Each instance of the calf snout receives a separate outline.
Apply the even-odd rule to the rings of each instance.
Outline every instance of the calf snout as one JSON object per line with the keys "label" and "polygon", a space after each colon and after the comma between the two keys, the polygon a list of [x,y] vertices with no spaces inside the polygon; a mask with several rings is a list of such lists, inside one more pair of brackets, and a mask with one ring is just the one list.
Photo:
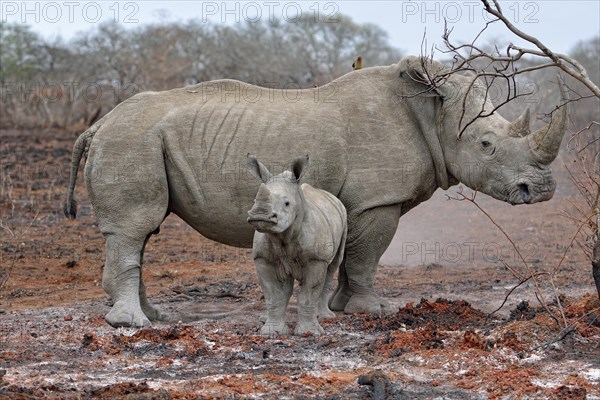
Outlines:
{"label": "calf snout", "polygon": [[250,223],[258,221],[267,222],[277,223],[278,221],[278,217],[277,213],[273,212],[257,212],[253,209],[248,212],[248,216],[247,221]]}
{"label": "calf snout", "polygon": [[249,211],[248,214],[247,222],[251,224],[257,231],[262,232],[267,232],[273,229],[278,223],[278,215],[271,210],[257,209],[255,207]]}

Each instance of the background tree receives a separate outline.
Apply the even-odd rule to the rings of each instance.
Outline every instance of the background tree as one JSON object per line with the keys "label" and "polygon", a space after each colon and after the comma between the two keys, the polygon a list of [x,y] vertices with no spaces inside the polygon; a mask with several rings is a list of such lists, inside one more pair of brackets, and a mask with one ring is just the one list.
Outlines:
{"label": "background tree", "polygon": [[195,20],[180,22],[170,21],[128,29],[114,22],[102,24],[67,42],[60,39],[42,39],[26,26],[17,24],[0,24],[2,43],[1,74],[3,105],[0,115],[4,125],[31,127],[65,127],[72,124],[87,125],[133,94],[145,90],[164,90],[214,79],[231,78],[257,84],[294,84],[304,88],[312,87],[315,83],[322,85],[350,71],[352,62],[357,55],[362,55],[367,66],[396,63],[401,53],[388,43],[388,35],[374,24],[355,24],[349,17],[339,16],[337,20],[316,22],[311,18],[306,17],[294,23],[278,20],[239,24],[234,26],[216,25]]}

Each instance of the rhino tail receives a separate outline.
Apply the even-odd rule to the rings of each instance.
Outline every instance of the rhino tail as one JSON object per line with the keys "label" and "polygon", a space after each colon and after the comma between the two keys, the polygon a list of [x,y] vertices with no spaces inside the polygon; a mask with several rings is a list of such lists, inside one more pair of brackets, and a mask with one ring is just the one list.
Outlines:
{"label": "rhino tail", "polygon": [[74,197],[74,193],[80,162],[83,155],[87,148],[88,144],[100,127],[100,124],[95,124],[82,133],[75,142],[71,159],[71,168],[69,185],[67,197],[64,206],[64,213],[67,218],[71,219],[75,219],[77,211],[77,202]]}

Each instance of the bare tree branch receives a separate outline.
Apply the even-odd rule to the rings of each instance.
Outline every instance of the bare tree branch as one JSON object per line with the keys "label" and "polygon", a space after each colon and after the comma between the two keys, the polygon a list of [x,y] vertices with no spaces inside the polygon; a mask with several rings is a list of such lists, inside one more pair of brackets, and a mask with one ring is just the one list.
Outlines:
{"label": "bare tree branch", "polygon": [[[534,287],[536,297],[542,306],[551,317],[558,321],[556,317],[546,301],[538,281],[536,277],[543,274],[533,272],[529,264],[525,259],[514,240],[508,234],[494,219],[491,215],[480,206],[476,200],[476,196],[477,192],[473,192],[473,195],[469,196],[465,195],[460,188],[457,193],[458,197],[446,195],[448,199],[460,201],[467,201],[477,207],[479,211],[485,215],[488,219],[503,235],[510,243],[519,257],[526,271],[526,275],[524,278],[520,278],[523,282],[519,283],[517,287],[524,283],[527,280],[532,280]],[[561,327],[567,327],[568,323],[561,304],[557,299],[558,308],[562,318]],[[510,295],[516,287],[509,292]],[[520,274],[515,274],[518,278]]]}
{"label": "bare tree branch", "polygon": [[[491,6],[488,0],[482,0],[486,12],[494,16],[504,23],[509,30],[519,37],[535,45],[540,51],[529,49],[525,49],[511,44],[508,48],[516,50],[521,54],[530,54],[550,58],[556,66],[585,85],[596,97],[600,98],[600,89],[590,79],[586,71],[579,62],[568,56],[553,52],[538,39],[516,28],[504,15],[501,10],[497,0],[493,0],[495,9]],[[565,62],[570,65],[566,65]]]}

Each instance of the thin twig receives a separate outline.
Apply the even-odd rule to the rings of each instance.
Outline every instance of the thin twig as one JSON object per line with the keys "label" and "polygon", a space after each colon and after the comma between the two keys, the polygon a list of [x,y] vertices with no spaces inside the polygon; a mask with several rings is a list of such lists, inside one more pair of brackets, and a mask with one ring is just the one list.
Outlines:
{"label": "thin twig", "polygon": [[[525,268],[529,277],[532,279],[534,286],[536,297],[541,305],[548,313],[551,317],[557,320],[547,303],[539,286],[539,284],[535,278],[536,274],[531,269],[529,265],[524,258],[517,245],[503,228],[495,221],[493,217],[480,206],[475,200],[476,193],[470,197],[466,196],[460,189],[457,194],[461,197],[454,197],[447,195],[446,196],[450,199],[461,201],[466,200],[477,207],[488,219],[504,236],[510,243],[519,257]],[[564,317],[564,314],[561,309],[561,313]],[[566,327],[566,318],[564,321]]]}
{"label": "thin twig", "polygon": [[528,281],[532,277],[527,277],[519,282],[518,284],[511,288],[507,294],[505,296],[503,301],[499,307],[490,313],[489,313],[487,318],[489,319],[492,315],[501,310],[508,300],[508,299],[513,292],[522,285]]}
{"label": "thin twig", "polygon": [[[532,349],[533,351],[537,350],[541,348],[546,349],[551,345],[555,343],[564,339],[568,335],[576,331],[576,324],[588,316],[595,312],[600,310],[598,307],[584,313],[581,317],[580,317],[573,321],[567,326],[563,328],[555,338],[551,340]],[[592,325],[598,318],[596,315],[593,320],[588,324],[588,326]]]}

